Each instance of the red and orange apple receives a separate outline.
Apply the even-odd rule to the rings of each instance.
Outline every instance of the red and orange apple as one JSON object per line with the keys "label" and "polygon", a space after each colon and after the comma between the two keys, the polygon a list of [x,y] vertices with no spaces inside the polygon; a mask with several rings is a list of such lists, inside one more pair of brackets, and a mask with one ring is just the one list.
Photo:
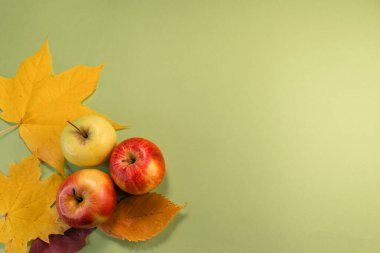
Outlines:
{"label": "red and orange apple", "polygon": [[115,188],[112,180],[108,174],[96,169],[84,169],[74,173],[65,179],[58,191],[57,194],[56,206],[59,214],[65,223],[72,227],[81,228],[91,228],[101,224],[107,220],[112,214],[117,202],[117,198]]}
{"label": "red and orange apple", "polygon": [[150,191],[160,184],[165,174],[165,163],[164,158],[158,146],[148,140],[141,138],[130,138],[120,143],[113,151],[110,158],[110,168],[111,176],[115,183],[124,191],[136,195],[145,193]]}

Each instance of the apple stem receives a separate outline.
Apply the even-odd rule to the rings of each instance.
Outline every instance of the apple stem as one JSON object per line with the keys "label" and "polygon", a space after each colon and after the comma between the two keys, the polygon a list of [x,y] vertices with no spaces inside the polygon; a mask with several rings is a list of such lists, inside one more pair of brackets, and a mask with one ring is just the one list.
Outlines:
{"label": "apple stem", "polygon": [[129,164],[134,164],[136,162],[137,158],[134,154],[130,153],[127,154],[127,159],[123,159],[122,162],[127,162]]}
{"label": "apple stem", "polygon": [[81,196],[77,196],[76,193],[75,188],[73,188],[73,194],[77,202],[80,203],[84,200],[83,199]]}
{"label": "apple stem", "polygon": [[84,138],[88,138],[88,134],[84,131],[83,131],[71,122],[69,121],[67,121],[70,125],[74,127]]}

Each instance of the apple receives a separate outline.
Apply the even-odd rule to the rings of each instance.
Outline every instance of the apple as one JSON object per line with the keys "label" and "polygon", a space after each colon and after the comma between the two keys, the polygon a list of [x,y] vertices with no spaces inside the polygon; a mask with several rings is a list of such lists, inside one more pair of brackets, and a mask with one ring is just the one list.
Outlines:
{"label": "apple", "polygon": [[115,208],[117,201],[117,196],[113,182],[109,175],[97,169],[83,169],[72,174],[62,183],[57,193],[56,202],[56,207],[60,216],[65,223],[72,227],[79,228],[91,228],[101,224],[107,220],[112,214]]}
{"label": "apple", "polygon": [[99,116],[93,115],[87,115],[79,118],[72,122],[68,121],[69,124],[63,129],[61,136],[61,147],[64,157],[72,164],[83,167],[96,166],[107,161],[112,151],[116,144],[116,133],[112,125],[105,119]]}
{"label": "apple", "polygon": [[165,163],[164,158],[159,148],[149,140],[141,138],[130,138],[120,143],[113,151],[110,158],[110,168],[111,176],[115,183],[124,191],[134,195],[143,194],[150,191],[159,185],[163,178],[165,173]]}

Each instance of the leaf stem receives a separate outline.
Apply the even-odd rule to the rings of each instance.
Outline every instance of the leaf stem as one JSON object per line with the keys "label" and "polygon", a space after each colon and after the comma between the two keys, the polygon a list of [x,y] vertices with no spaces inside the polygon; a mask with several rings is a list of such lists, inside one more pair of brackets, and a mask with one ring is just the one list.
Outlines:
{"label": "leaf stem", "polygon": [[71,122],[69,121],[67,121],[70,125],[74,127],[84,138],[88,138],[88,134],[84,131],[83,131]]}
{"label": "leaf stem", "polygon": [[15,124],[17,125],[13,125],[5,129],[1,130],[0,131],[0,135],[2,135],[8,132],[9,132],[14,129],[18,128],[20,125],[21,124]]}

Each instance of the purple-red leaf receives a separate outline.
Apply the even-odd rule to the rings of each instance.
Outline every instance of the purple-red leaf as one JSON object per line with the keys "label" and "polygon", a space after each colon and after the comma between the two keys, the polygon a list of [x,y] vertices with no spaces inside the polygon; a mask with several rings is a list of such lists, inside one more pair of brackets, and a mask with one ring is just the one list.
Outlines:
{"label": "purple-red leaf", "polygon": [[38,238],[34,240],[31,245],[29,253],[75,253],[81,249],[86,245],[86,238],[91,232],[95,230],[95,228],[89,229],[81,229],[71,228],[64,233],[64,235],[49,235],[49,244],[43,241]]}

